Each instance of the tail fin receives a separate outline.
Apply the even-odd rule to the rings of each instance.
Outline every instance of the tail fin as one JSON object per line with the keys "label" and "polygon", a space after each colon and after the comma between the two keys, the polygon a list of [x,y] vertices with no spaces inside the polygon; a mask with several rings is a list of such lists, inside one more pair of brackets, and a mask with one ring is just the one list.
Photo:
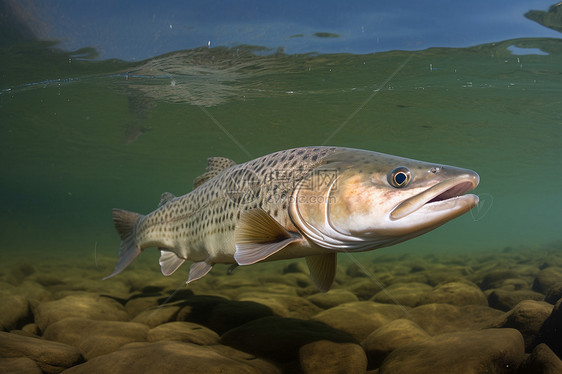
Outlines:
{"label": "tail fin", "polygon": [[138,222],[143,216],[140,214],[118,209],[113,209],[112,213],[113,215],[113,223],[122,241],[119,250],[119,259],[113,273],[103,279],[105,280],[118,274],[122,271],[140,254],[141,250],[136,241],[136,226]]}

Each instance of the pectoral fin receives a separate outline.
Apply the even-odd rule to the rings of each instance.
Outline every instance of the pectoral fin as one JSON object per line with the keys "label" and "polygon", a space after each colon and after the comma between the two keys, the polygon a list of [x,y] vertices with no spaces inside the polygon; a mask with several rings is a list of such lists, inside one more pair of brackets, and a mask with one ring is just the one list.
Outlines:
{"label": "pectoral fin", "polygon": [[236,251],[233,257],[239,265],[249,265],[260,261],[272,255],[292,243],[302,240],[302,237],[296,233],[289,232],[272,217],[268,213],[261,209],[252,209],[243,212],[235,230],[235,235]]}
{"label": "pectoral fin", "polygon": [[186,280],[186,284],[189,284],[191,282],[201,278],[207,274],[212,268],[212,265],[209,264],[203,261],[199,262],[196,262],[191,265],[189,272],[189,276],[187,282]]}
{"label": "pectoral fin", "polygon": [[161,254],[159,261],[161,267],[161,271],[164,276],[168,276],[174,273],[185,261],[185,259],[179,257],[173,252],[160,248]]}
{"label": "pectoral fin", "polygon": [[335,278],[337,263],[337,257],[336,253],[328,253],[330,254],[325,254],[305,257],[310,271],[310,276],[313,282],[321,292],[327,292],[331,287]]}

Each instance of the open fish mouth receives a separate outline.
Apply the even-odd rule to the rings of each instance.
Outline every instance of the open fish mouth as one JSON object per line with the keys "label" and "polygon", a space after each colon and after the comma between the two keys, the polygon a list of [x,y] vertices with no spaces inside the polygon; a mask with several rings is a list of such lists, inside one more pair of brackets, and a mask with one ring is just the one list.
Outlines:
{"label": "open fish mouth", "polygon": [[442,212],[445,216],[448,212],[454,214],[459,211],[468,211],[478,203],[478,197],[473,194],[465,194],[477,187],[479,180],[479,176],[474,172],[470,171],[465,174],[443,181],[431,187],[419,194],[405,200],[399,204],[391,211],[390,216],[391,220],[398,220],[407,216],[421,209],[423,212],[432,213]]}

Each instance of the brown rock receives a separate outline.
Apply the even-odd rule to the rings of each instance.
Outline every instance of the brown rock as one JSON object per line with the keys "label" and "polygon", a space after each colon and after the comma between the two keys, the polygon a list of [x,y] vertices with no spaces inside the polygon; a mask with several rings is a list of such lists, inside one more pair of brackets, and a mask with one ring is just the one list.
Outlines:
{"label": "brown rock", "polygon": [[84,293],[84,294],[69,295],[61,299],[42,303],[40,303],[34,312],[35,316],[35,322],[41,331],[45,331],[48,325],[60,320],[73,317],[80,318],[98,320],[104,320],[123,321],[128,320],[128,315],[121,304],[110,298],[97,295]]}
{"label": "brown rock", "polygon": [[327,309],[346,303],[359,301],[356,295],[346,290],[342,289],[333,289],[325,293],[318,293],[307,297],[307,301],[308,300],[317,306],[323,309]]}
{"label": "brown rock", "polygon": [[8,331],[20,328],[26,323],[30,321],[32,317],[28,301],[26,298],[20,295],[7,295],[2,297],[2,301],[0,304],[0,328],[4,331]]}
{"label": "brown rock", "polygon": [[0,332],[0,357],[5,358],[10,358],[25,357],[31,359],[46,373],[58,373],[67,368],[78,364],[83,361],[82,357],[77,349],[71,346],[64,344],[36,338],[27,337],[20,335],[3,332]]}
{"label": "brown rock", "polygon": [[308,274],[308,270],[306,265],[302,262],[291,262],[284,267],[282,273],[284,274],[297,273]]}
{"label": "brown rock", "polygon": [[142,342],[146,340],[149,329],[146,325],[140,323],[115,321],[99,321],[76,318],[68,318],[49,325],[44,333],[43,338],[63,343],[77,347],[80,351],[84,358],[89,359],[115,351],[126,344],[133,342]]}
{"label": "brown rock", "polygon": [[410,344],[397,349],[388,355],[379,369],[379,374],[401,374],[420,373],[442,374],[458,373],[469,374],[492,373],[515,373],[524,356],[524,345],[522,335],[515,329],[488,329],[484,330],[442,334],[426,340]]}
{"label": "brown rock", "polygon": [[422,304],[445,303],[459,306],[472,305],[480,305],[487,306],[488,304],[487,299],[483,292],[475,284],[464,282],[453,281],[441,284],[437,286],[429,293],[426,296],[422,302]]}
{"label": "brown rock", "polygon": [[376,294],[372,299],[372,301],[389,304],[393,304],[398,303],[398,304],[410,307],[414,307],[422,304],[428,293],[432,291],[432,287],[423,283],[411,282],[413,283],[394,283]]}
{"label": "brown rock", "polygon": [[269,294],[262,292],[258,292],[253,294],[244,294],[239,296],[239,301],[251,302],[266,306],[271,311],[268,315],[275,314],[282,317],[307,319],[321,311],[321,309],[306,299],[296,296]]}
{"label": "brown rock", "polygon": [[261,304],[249,301],[229,301],[217,304],[208,316],[205,325],[220,334],[251,321],[264,317],[270,316],[273,314],[270,308]]}
{"label": "brown rock", "polygon": [[127,301],[125,305],[125,309],[131,318],[133,318],[142,312],[148,309],[158,307],[158,301],[162,296],[153,296],[151,297],[140,297],[132,298]]}
{"label": "brown rock", "polygon": [[0,359],[0,373],[4,373],[9,374],[9,373],[20,374],[42,374],[43,372],[35,362],[35,361],[25,357],[20,357],[18,358],[4,358]]}
{"label": "brown rock", "polygon": [[360,302],[347,303],[321,312],[314,316],[312,319],[326,324],[334,328],[345,332],[351,335],[359,341],[363,340],[373,331],[385,324],[395,319],[402,318],[408,313],[407,309],[401,306],[377,303],[368,301],[358,301]]}
{"label": "brown rock", "polygon": [[134,317],[132,321],[145,324],[151,328],[172,321],[174,321],[177,317],[181,308],[182,307],[178,305],[169,304],[159,307],[153,307],[145,310],[141,312]]}
{"label": "brown rock", "polygon": [[151,329],[148,333],[147,341],[152,342],[165,340],[172,341],[178,341],[191,343],[201,345],[205,345],[218,344],[220,339],[219,335],[215,332],[201,325],[189,322],[177,321],[163,324]]}
{"label": "brown rock", "polygon": [[417,307],[409,311],[407,318],[417,323],[420,327],[431,335],[442,334],[440,333],[481,329],[491,325],[505,314],[498,310],[484,306],[476,305],[459,306],[447,304],[425,304]]}
{"label": "brown rock", "polygon": [[79,374],[102,373],[122,374],[137,373],[153,373],[167,374],[184,373],[235,374],[243,373],[252,374],[281,374],[280,370],[275,366],[265,360],[254,358],[241,359],[233,355],[228,357],[223,355],[211,348],[188,343],[167,341],[152,343],[132,343],[115,352],[94,358],[83,364],[74,367],[66,371],[65,374]]}
{"label": "brown rock", "polygon": [[545,344],[538,344],[535,348],[519,368],[517,374],[558,374],[562,373],[562,362],[558,356]]}
{"label": "brown rock", "polygon": [[503,316],[489,327],[506,328],[513,328],[518,330],[524,338],[526,350],[529,351],[532,349],[533,343],[542,325],[552,312],[553,308],[551,304],[540,301],[526,300],[521,302]]}
{"label": "brown rock", "polygon": [[16,288],[16,292],[21,295],[25,296],[29,301],[36,301],[40,302],[49,301],[53,299],[52,293],[38,283],[34,281],[29,280],[25,280]]}
{"label": "brown rock", "polygon": [[368,300],[372,298],[376,294],[381,291],[381,288],[370,279],[358,278],[354,278],[358,280],[349,283],[346,288],[349,291],[355,294],[359,300]]}
{"label": "brown rock", "polygon": [[229,331],[221,336],[221,343],[252,354],[285,363],[298,360],[300,347],[312,342],[320,340],[328,340],[337,343],[355,343],[354,339],[346,333],[332,328],[320,322],[272,316],[252,321]]}
{"label": "brown rock", "polygon": [[551,314],[545,321],[541,327],[537,336],[535,343],[536,344],[544,343],[550,347],[554,353],[558,355],[558,357],[562,357],[562,339],[560,338],[562,329],[562,298],[556,304]]}
{"label": "brown rock", "polygon": [[367,359],[363,350],[359,345],[351,343],[337,343],[330,341],[320,340],[303,345],[299,351],[299,356],[301,368],[304,374],[330,374],[335,373],[348,374],[364,374],[367,367]]}
{"label": "brown rock", "polygon": [[562,269],[558,267],[549,267],[540,271],[534,281],[533,286],[533,290],[542,293],[546,295],[552,291],[558,289],[562,283]]}
{"label": "brown rock", "polygon": [[554,284],[553,285],[549,287],[546,293],[545,301],[554,304],[560,299],[562,298],[562,282]]}
{"label": "brown rock", "polygon": [[490,307],[504,311],[508,311],[512,309],[520,302],[526,300],[530,300],[541,301],[545,299],[544,295],[540,293],[529,290],[524,290],[512,291],[501,289],[494,289],[488,296],[488,303]]}
{"label": "brown rock", "polygon": [[406,319],[396,319],[374,331],[361,343],[367,355],[370,369],[379,367],[386,356],[396,349],[415,342],[419,342],[431,337],[415,323]]}
{"label": "brown rock", "polygon": [[483,290],[499,288],[503,287],[506,280],[511,279],[515,279],[519,276],[516,271],[507,269],[497,270],[487,271],[482,280],[479,284]]}

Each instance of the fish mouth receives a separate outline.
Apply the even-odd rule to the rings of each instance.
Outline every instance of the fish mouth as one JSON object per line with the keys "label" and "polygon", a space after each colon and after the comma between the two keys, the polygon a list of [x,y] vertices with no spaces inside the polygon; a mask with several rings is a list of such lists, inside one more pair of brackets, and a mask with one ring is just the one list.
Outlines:
{"label": "fish mouth", "polygon": [[417,195],[409,198],[400,203],[390,212],[390,220],[399,220],[416,212],[431,215],[438,215],[451,219],[473,208],[477,204],[479,200],[477,196],[473,194],[465,194],[477,187],[479,181],[479,177],[477,173],[468,170],[465,174],[440,182]]}

